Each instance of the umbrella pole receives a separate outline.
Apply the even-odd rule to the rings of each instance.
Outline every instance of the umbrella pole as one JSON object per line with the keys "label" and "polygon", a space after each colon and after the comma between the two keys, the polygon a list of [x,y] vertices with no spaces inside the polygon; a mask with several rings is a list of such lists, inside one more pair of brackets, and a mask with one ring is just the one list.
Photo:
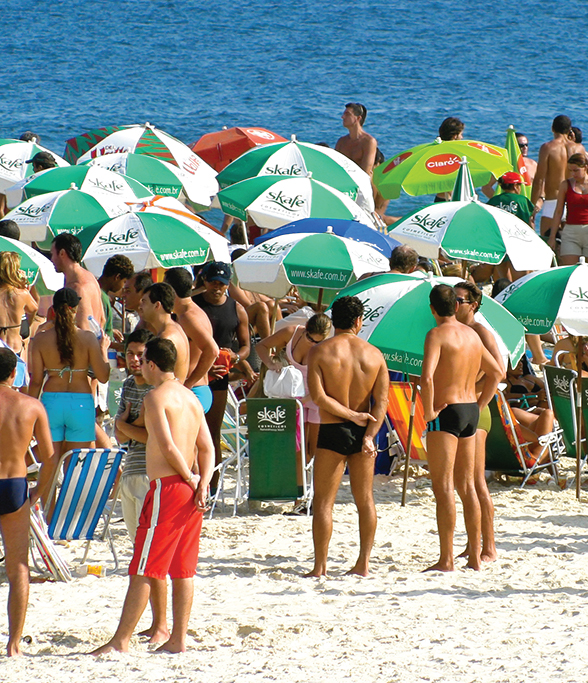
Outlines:
{"label": "umbrella pole", "polygon": [[413,384],[408,432],[407,443],[407,447],[405,457],[405,462],[401,503],[402,508],[406,505],[406,496],[407,492],[409,468],[412,442],[412,438],[414,422],[414,417],[416,406],[417,382],[416,379]]}
{"label": "umbrella pole", "polygon": [[579,502],[581,495],[580,477],[581,463],[581,454],[582,448],[581,444],[582,432],[582,365],[584,341],[584,337],[580,336],[578,341],[577,360],[577,364],[578,372],[576,390],[576,479],[576,496]]}
{"label": "umbrella pole", "polygon": [[276,319],[277,321],[278,302],[278,298],[274,298],[274,305],[270,322],[270,334],[273,334],[275,329]]}
{"label": "umbrella pole", "polygon": [[320,312],[321,310],[323,295],[323,290],[322,286],[319,290],[317,302],[317,312]]}
{"label": "umbrella pole", "polygon": [[462,259],[462,279],[465,280],[467,279],[467,261]]}

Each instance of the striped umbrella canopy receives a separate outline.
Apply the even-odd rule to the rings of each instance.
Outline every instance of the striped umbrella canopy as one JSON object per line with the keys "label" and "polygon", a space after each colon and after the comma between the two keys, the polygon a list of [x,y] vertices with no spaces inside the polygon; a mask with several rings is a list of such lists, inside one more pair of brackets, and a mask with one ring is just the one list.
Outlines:
{"label": "striped umbrella canopy", "polygon": [[[429,305],[429,295],[433,287],[439,283],[454,286],[462,280],[458,278],[429,276],[425,279],[408,275],[382,274],[362,280],[340,291],[336,298],[348,295],[358,297],[364,305],[363,325],[358,335],[381,350],[389,369],[414,375],[421,375],[425,336],[436,324]],[[514,368],[524,352],[524,328],[506,309],[489,297],[483,295],[480,309],[476,314],[476,319],[493,333],[505,362],[510,360]]]}
{"label": "striped umbrella canopy", "polygon": [[21,261],[21,267],[30,285],[37,284],[38,287],[42,282],[46,290],[56,291],[64,286],[64,276],[56,271],[52,261],[36,250],[18,240],[0,236],[0,251],[5,251],[17,253],[20,257]]}
{"label": "striped umbrella canopy", "polygon": [[129,206],[108,196],[100,195],[95,196],[74,188],[66,190],[39,195],[25,201],[7,214],[4,218],[16,221],[21,229],[21,239],[25,242],[50,240],[54,236],[62,232],[80,233],[85,227],[99,227],[115,217],[129,212]]}
{"label": "striped umbrella canopy", "polygon": [[63,159],[51,151],[34,142],[29,142],[11,139],[0,139],[0,192],[4,193],[7,189],[16,183],[33,174],[33,167],[32,163],[26,163],[33,158],[33,156],[39,152],[48,152],[53,156],[58,166],[68,166],[69,164]]}
{"label": "striped umbrella canopy", "polygon": [[143,125],[126,126],[113,132],[102,139],[78,158],[78,164],[88,161],[107,154],[122,153],[131,153],[142,154],[158,158],[176,167],[178,176],[181,180],[187,197],[198,206],[209,207],[218,189],[215,171],[201,159],[186,145],[174,137],[147,123]]}

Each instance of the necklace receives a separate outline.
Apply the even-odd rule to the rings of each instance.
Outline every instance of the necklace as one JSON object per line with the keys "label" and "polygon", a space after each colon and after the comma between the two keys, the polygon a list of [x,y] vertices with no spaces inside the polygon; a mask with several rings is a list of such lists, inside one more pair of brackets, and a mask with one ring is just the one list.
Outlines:
{"label": "necklace", "polygon": [[9,384],[4,382],[0,382],[0,386],[5,386],[12,389],[13,388],[12,385]]}

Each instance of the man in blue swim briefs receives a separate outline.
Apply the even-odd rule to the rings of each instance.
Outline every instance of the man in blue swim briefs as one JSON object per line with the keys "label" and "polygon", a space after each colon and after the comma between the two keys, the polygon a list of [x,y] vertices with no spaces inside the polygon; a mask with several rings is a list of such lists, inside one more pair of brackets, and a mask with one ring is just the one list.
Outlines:
{"label": "man in blue swim briefs", "polygon": [[176,317],[176,321],[183,329],[188,339],[190,352],[188,372],[184,385],[192,391],[200,401],[206,414],[209,411],[213,401],[213,395],[208,383],[208,372],[219,355],[219,348],[213,337],[212,325],[207,315],[191,298],[193,283],[193,276],[184,268],[177,267],[166,270],[163,281],[172,286],[175,293],[175,298],[173,311]]}
{"label": "man in blue swim briefs", "polygon": [[[456,487],[463,504],[468,541],[468,567],[477,570],[481,569],[481,513],[474,480],[475,440],[480,410],[486,407],[493,396],[503,373],[502,369],[486,348],[474,330],[456,320],[457,301],[455,290],[447,285],[436,285],[430,293],[430,308],[437,325],[426,335],[421,380],[421,389],[425,419],[427,423],[427,449],[429,469],[436,502],[437,521],[440,543],[440,560],[428,570],[450,571],[454,570],[453,539],[456,517],[454,489]],[[480,369],[486,376],[478,398],[476,391],[476,380]]]}
{"label": "man in blue swim briefs", "polygon": [[[6,574],[9,582],[8,611],[8,627],[9,637],[7,649],[8,657],[21,654],[20,643],[25,621],[29,589],[28,551],[29,545],[29,516],[30,506],[46,493],[54,474],[57,463],[53,453],[53,446],[46,412],[40,401],[16,391],[12,387],[16,374],[17,359],[13,351],[7,348],[0,348],[0,526],[4,546]],[[33,435],[37,441],[37,458],[42,464],[38,477],[37,486],[28,494],[26,452]]]}
{"label": "man in blue swim briefs", "polygon": [[364,308],[359,298],[346,296],[334,302],[332,308],[332,321],[335,332],[334,337],[316,345],[308,354],[308,385],[312,399],[320,409],[320,424],[314,468],[313,535],[315,558],[313,570],[307,575],[316,577],[326,575],[328,548],[332,530],[332,510],[344,470],[348,466],[351,488],[359,516],[360,550],[356,563],[349,573],[367,576],[369,572],[369,561],[377,523],[373,494],[374,459],[377,455],[374,440],[386,413],[389,381],[386,363],[380,351],[357,336],[362,327]]}

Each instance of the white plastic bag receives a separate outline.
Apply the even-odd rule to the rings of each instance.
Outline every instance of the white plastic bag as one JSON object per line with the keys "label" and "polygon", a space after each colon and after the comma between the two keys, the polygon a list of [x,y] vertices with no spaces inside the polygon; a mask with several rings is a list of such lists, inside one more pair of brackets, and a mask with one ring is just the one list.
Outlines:
{"label": "white plastic bag", "polygon": [[264,381],[264,391],[269,398],[299,398],[305,395],[304,379],[302,373],[295,367],[289,365],[282,368],[279,373],[272,370],[267,371]]}

